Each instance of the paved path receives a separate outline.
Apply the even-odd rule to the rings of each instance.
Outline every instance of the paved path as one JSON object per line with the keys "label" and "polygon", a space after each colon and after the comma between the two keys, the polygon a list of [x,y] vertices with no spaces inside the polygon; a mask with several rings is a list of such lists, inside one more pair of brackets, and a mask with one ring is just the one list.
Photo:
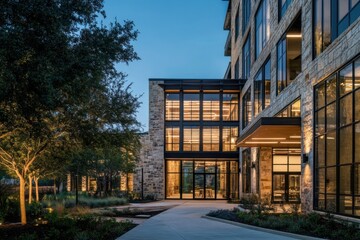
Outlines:
{"label": "paved path", "polygon": [[[285,240],[296,239],[285,236],[273,234],[261,231],[258,231],[202,218],[200,218],[211,210],[222,209],[231,209],[237,205],[232,204],[228,204],[224,201],[176,201],[177,206],[151,218],[120,237],[119,240],[185,240],[219,239],[223,240],[230,239],[268,239]],[[173,203],[170,201],[163,201],[164,204]]]}

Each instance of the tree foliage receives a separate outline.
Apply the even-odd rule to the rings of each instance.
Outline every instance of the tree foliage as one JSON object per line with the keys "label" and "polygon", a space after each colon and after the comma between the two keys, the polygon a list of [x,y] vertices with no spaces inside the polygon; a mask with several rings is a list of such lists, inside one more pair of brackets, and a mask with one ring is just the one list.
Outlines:
{"label": "tree foliage", "polygon": [[139,58],[131,45],[138,35],[131,20],[120,23],[116,21],[108,26],[99,23],[99,19],[105,17],[102,0],[2,0],[0,4],[0,157],[0,163],[12,174],[20,179],[20,197],[22,213],[22,223],[26,223],[24,201],[24,182],[29,173],[44,172],[59,163],[54,160],[64,161],[58,154],[65,150],[65,144],[71,145],[74,149],[91,148],[99,148],[109,145],[121,147],[125,145],[138,145],[138,138],[133,134],[138,131],[139,125],[135,116],[139,103],[138,97],[134,96],[124,80],[126,75],[115,68],[116,63],[128,63]]}

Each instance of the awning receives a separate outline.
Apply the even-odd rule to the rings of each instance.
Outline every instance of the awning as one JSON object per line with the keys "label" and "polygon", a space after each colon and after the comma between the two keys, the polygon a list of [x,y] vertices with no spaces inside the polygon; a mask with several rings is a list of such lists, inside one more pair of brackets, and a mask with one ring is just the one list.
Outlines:
{"label": "awning", "polygon": [[292,147],[301,148],[301,117],[262,117],[255,123],[246,131],[242,133],[237,142],[237,147]]}

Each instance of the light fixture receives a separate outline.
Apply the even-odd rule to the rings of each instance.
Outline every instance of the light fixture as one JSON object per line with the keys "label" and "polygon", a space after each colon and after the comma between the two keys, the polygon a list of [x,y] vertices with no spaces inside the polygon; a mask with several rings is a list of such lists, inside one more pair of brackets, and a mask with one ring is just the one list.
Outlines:
{"label": "light fixture", "polygon": [[286,138],[252,138],[252,140],[286,140]]}
{"label": "light fixture", "polygon": [[295,136],[289,136],[290,139],[301,139],[301,136],[293,135]]}
{"label": "light fixture", "polygon": [[308,163],[309,159],[308,158],[308,154],[304,153],[302,155],[302,159],[303,163]]}
{"label": "light fixture", "polygon": [[248,142],[245,142],[245,144],[278,144],[278,142],[276,141],[252,141]]}
{"label": "light fixture", "polygon": [[301,142],[294,142],[288,141],[290,142],[280,142],[280,144],[301,144]]}
{"label": "light fixture", "polygon": [[256,162],[252,162],[251,167],[252,168],[256,168]]}
{"label": "light fixture", "polygon": [[287,34],[286,37],[289,38],[300,38],[303,36],[300,34]]}

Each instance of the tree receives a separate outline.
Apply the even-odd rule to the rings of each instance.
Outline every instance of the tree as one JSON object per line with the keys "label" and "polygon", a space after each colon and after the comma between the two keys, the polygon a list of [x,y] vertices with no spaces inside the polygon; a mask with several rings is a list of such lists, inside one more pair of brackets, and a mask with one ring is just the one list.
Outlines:
{"label": "tree", "polygon": [[[130,127],[129,118],[125,116],[127,109],[116,113],[117,120],[123,121],[102,122],[103,118],[99,114],[104,113],[96,102],[124,101],[120,98],[106,98],[112,94],[118,96],[129,91],[123,88],[125,75],[114,68],[116,63],[128,63],[139,58],[130,43],[138,37],[132,21],[126,21],[122,24],[116,21],[108,26],[97,23],[100,17],[105,17],[102,0],[2,0],[0,4],[0,80],[0,162],[8,171],[19,178],[20,184],[20,193],[21,223],[26,225],[25,202],[25,182],[35,162],[42,160],[51,147],[67,139],[75,139],[80,145],[84,144],[90,146],[95,143],[90,133],[113,131],[123,131]],[[91,104],[95,109],[90,109]]]}

